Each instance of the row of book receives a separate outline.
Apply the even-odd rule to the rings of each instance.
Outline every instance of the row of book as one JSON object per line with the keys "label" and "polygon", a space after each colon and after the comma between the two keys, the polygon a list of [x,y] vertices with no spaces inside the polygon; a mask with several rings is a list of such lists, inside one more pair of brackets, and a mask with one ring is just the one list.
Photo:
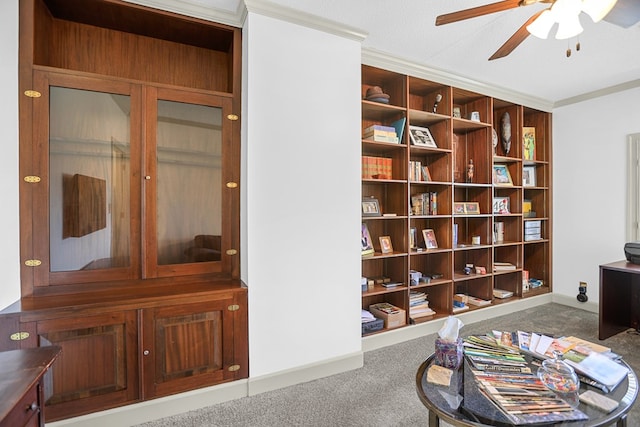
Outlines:
{"label": "row of book", "polygon": [[438,213],[437,201],[438,197],[437,192],[428,192],[416,194],[411,196],[411,211],[412,215],[416,215],[420,216],[425,215],[437,215]]}
{"label": "row of book", "polygon": [[362,156],[361,174],[363,179],[392,179],[393,173],[392,158],[369,156]]}
{"label": "row of book", "polygon": [[409,170],[409,179],[412,181],[433,181],[428,166],[423,165],[421,161],[410,161]]}

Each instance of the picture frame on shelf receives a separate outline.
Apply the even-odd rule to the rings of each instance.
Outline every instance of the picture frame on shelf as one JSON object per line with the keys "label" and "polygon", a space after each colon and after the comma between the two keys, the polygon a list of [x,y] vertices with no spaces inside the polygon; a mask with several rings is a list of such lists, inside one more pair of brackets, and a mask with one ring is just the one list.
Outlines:
{"label": "picture frame on shelf", "polygon": [[423,229],[422,232],[425,243],[425,248],[428,249],[437,249],[438,245],[435,233],[433,229]]}
{"label": "picture frame on shelf", "polygon": [[532,165],[524,165],[523,168],[522,183],[523,187],[534,187],[537,185],[536,172],[536,167]]}
{"label": "picture frame on shelf", "polygon": [[493,181],[494,185],[499,186],[513,186],[513,182],[509,171],[507,165],[503,164],[493,164]]}
{"label": "picture frame on shelf", "polygon": [[379,239],[380,243],[381,251],[384,254],[388,254],[393,253],[393,248],[390,236],[380,236]]}
{"label": "picture frame on shelf", "polygon": [[433,148],[437,148],[437,145],[430,131],[427,127],[419,127],[421,126],[409,125],[409,131],[411,142],[413,145]]}
{"label": "picture frame on shelf", "polygon": [[468,214],[481,214],[480,209],[479,202],[465,202],[465,213]]}
{"label": "picture frame on shelf", "polygon": [[362,223],[361,234],[361,253],[363,257],[369,256],[373,256],[374,250],[373,244],[369,230],[366,223]]}
{"label": "picture frame on shelf", "polygon": [[493,197],[493,214],[510,214],[510,197]]}
{"label": "picture frame on shelf", "polygon": [[535,127],[523,127],[523,160],[536,160],[536,146]]}
{"label": "picture frame on shelf", "polygon": [[378,199],[371,197],[366,197],[362,199],[362,217],[376,217],[381,215],[380,205]]}
{"label": "picture frame on shelf", "polygon": [[465,204],[464,202],[454,202],[454,214],[460,214],[458,215],[464,214],[466,213],[466,209]]}

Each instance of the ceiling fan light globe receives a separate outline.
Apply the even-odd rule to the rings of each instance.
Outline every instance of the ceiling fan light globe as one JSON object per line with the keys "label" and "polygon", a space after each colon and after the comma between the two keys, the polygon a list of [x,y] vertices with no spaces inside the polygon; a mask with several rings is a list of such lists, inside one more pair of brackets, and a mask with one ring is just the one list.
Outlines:
{"label": "ceiling fan light globe", "polygon": [[558,30],[555,37],[557,39],[562,40],[574,37],[583,32],[583,28],[580,24],[578,16],[577,15],[572,18],[565,18],[563,21],[559,22]]}
{"label": "ceiling fan light globe", "polygon": [[582,11],[589,15],[595,23],[596,23],[603,19],[611,10],[617,2],[617,0],[582,0]]}
{"label": "ceiling fan light globe", "polygon": [[530,24],[526,27],[528,32],[532,35],[539,38],[546,39],[552,27],[555,23],[555,20],[550,10],[545,10]]}

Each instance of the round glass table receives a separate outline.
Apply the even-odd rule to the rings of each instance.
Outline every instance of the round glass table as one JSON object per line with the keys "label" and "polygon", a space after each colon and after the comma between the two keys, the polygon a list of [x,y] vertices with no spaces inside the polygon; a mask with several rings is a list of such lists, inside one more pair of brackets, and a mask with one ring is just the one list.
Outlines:
{"label": "round glass table", "polygon": [[[453,372],[449,386],[438,385],[427,382],[427,374],[429,367],[435,362],[433,353],[420,366],[416,375],[416,385],[419,398],[429,411],[429,427],[438,427],[441,419],[454,426],[509,426],[514,425],[493,403],[478,390],[466,358],[461,367]],[[606,413],[600,410],[580,402],[577,408],[588,416],[588,420],[579,420],[559,422],[545,425],[576,427],[587,427],[606,426],[614,424],[620,427],[627,427],[626,416],[637,398],[638,390],[638,384],[636,375],[628,364],[621,362],[629,368],[628,376],[612,391],[605,395],[619,403],[618,407],[610,413]],[[597,388],[581,383],[579,393],[589,390],[604,394]]]}

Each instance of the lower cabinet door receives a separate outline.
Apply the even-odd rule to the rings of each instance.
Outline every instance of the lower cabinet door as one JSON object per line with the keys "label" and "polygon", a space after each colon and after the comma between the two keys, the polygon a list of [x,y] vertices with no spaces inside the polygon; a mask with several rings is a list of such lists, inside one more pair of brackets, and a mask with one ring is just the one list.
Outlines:
{"label": "lower cabinet door", "polygon": [[62,352],[50,370],[50,379],[45,386],[47,422],[70,417],[122,405],[137,400],[138,396],[137,355],[137,321],[136,310],[103,314],[60,318],[37,321],[38,346],[56,345],[62,347]]}
{"label": "lower cabinet door", "polygon": [[235,379],[239,368],[234,362],[233,338],[234,334],[234,298],[229,296],[202,302],[153,308],[143,310],[142,374],[143,380],[143,398],[146,399],[203,387]]}

